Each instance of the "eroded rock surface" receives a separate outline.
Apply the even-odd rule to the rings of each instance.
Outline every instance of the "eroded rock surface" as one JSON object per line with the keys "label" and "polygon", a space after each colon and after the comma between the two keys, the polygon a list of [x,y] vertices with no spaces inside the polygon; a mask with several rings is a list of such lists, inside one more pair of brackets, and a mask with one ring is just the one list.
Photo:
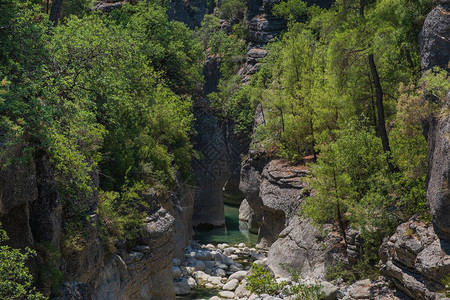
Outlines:
{"label": "eroded rock surface", "polygon": [[392,278],[395,285],[402,291],[410,297],[414,299],[438,299],[441,295],[439,293],[445,289],[442,283],[442,279],[450,273],[450,244],[448,240],[444,240],[438,235],[433,227],[413,218],[397,227],[397,231],[390,239],[384,242],[380,249],[380,255],[382,264],[381,269],[383,274]]}
{"label": "eroded rock surface", "polygon": [[[79,286],[86,285],[88,290],[89,299],[173,299],[175,296],[172,280],[172,272],[171,263],[174,246],[172,241],[172,237],[174,233],[174,218],[170,215],[168,211],[161,207],[148,217],[142,235],[143,244],[136,246],[130,251],[120,250],[116,253],[101,266],[95,270],[91,277],[81,282],[69,282],[65,284],[68,287]],[[79,299],[72,294],[77,291],[72,288],[66,288],[67,298]]]}
{"label": "eroded rock surface", "polygon": [[262,201],[262,208],[263,220],[259,231],[258,244],[263,247],[268,247],[277,239],[280,232],[289,225],[292,218],[297,219],[298,217],[296,213],[302,197],[304,196],[304,189],[307,185],[304,179],[309,173],[305,166],[295,165],[286,160],[276,159],[269,162],[263,170],[259,196]]}
{"label": "eroded rock surface", "polygon": [[450,31],[450,2],[446,1],[440,1],[441,5],[438,6],[430,12],[425,21],[420,35],[421,65],[422,70],[427,70],[435,66],[439,66],[445,69],[449,69],[448,66],[450,59],[450,49],[449,45]]}
{"label": "eroded rock surface", "polygon": [[[448,236],[446,238],[450,240],[450,114],[442,114],[430,118],[427,144],[428,142],[428,163],[427,186],[427,203],[430,208],[433,219],[433,223]],[[450,92],[445,103],[442,111],[450,110]]]}
{"label": "eroded rock surface", "polygon": [[196,119],[195,126],[197,133],[193,140],[194,149],[201,153],[201,158],[194,158],[192,163],[196,187],[194,197],[194,210],[192,223],[194,227],[201,224],[207,224],[217,226],[222,226],[225,222],[222,189],[230,175],[229,166],[229,159],[226,144],[217,120],[210,109],[209,102],[205,99],[197,101],[194,105],[194,115]]}
{"label": "eroded rock surface", "polygon": [[284,277],[288,277],[291,273],[281,264],[286,264],[294,269],[301,269],[302,275],[311,276],[324,277],[326,272],[326,265],[331,264],[333,260],[333,253],[338,252],[341,237],[332,233],[328,236],[325,236],[311,225],[310,221],[306,219],[293,218],[289,226],[280,233],[278,239],[272,245],[269,250],[267,263],[277,276]]}

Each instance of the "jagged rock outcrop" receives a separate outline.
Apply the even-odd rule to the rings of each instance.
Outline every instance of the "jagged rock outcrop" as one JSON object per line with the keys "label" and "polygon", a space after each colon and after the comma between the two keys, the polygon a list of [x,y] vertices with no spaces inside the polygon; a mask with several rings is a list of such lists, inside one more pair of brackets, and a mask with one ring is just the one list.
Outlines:
{"label": "jagged rock outcrop", "polygon": [[269,40],[279,35],[286,27],[286,21],[282,18],[274,16],[272,10],[273,6],[281,2],[280,0],[251,0],[247,2],[248,8],[248,13],[247,18],[249,22],[249,41],[255,44],[259,45],[263,45],[267,44]]}
{"label": "jagged rock outcrop", "polygon": [[221,131],[217,120],[211,111],[209,103],[205,98],[194,102],[195,129],[197,132],[193,139],[194,149],[201,154],[201,158],[194,158],[192,164],[195,182],[194,201],[193,226],[205,224],[220,226],[225,224],[222,190],[230,175],[229,166],[229,159],[227,151],[227,146]]}
{"label": "jagged rock outcrop", "polygon": [[441,238],[432,226],[421,222],[413,218],[397,227],[396,233],[383,243],[380,249],[381,267],[381,273],[392,278],[396,287],[413,299],[440,299],[442,295],[441,293],[444,289],[442,279],[450,273],[450,242]]}
{"label": "jagged rock outcrop", "polygon": [[250,82],[250,76],[254,74],[259,70],[261,66],[261,62],[265,57],[267,55],[267,51],[256,46],[255,48],[250,48],[247,53],[246,56],[246,60],[245,62],[241,67],[238,72],[238,74],[243,79],[241,79],[243,83],[247,83]]}

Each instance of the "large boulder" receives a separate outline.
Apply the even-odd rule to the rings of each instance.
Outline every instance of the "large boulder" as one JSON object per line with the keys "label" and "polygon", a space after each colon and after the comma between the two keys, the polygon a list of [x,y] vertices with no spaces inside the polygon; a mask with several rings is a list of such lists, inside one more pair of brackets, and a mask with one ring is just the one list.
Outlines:
{"label": "large boulder", "polygon": [[414,218],[398,226],[396,233],[383,243],[380,249],[381,265],[381,270],[382,274],[390,277],[393,281],[396,287],[413,299],[439,299],[444,288],[442,281],[444,277],[450,275],[450,242],[440,237],[436,232],[433,226],[424,223]]}
{"label": "large boulder", "polygon": [[279,234],[279,238],[275,241],[269,249],[267,263],[275,275],[282,277],[288,277],[290,274],[289,270],[284,267],[285,264],[294,269],[302,271],[302,275],[324,277],[326,272],[326,266],[334,264],[334,253],[340,252],[339,246],[341,241],[341,237],[332,232],[324,239],[323,233],[313,227],[308,219],[293,218],[288,226]]}

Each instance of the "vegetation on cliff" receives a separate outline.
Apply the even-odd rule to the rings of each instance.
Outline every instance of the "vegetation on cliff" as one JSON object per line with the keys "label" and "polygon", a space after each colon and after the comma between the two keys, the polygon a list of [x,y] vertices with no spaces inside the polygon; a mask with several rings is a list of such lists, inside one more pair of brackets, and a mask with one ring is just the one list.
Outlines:
{"label": "vegetation on cliff", "polygon": [[150,186],[163,194],[174,187],[176,174],[185,178],[189,177],[192,148],[189,138],[193,133],[193,117],[191,96],[196,94],[203,81],[201,70],[204,54],[201,45],[185,25],[168,19],[165,5],[157,1],[140,2],[135,5],[127,4],[107,16],[92,9],[92,1],[65,1],[56,19],[50,21],[48,2],[8,0],[0,4],[0,145],[1,168],[31,161],[39,150],[43,150],[49,154],[63,205],[64,232],[62,250],[73,251],[83,246],[83,233],[89,225],[85,214],[96,208],[94,198],[98,193],[105,195],[99,208],[106,234],[124,238],[135,239],[141,220],[139,210],[153,209],[139,202],[135,194],[145,192]]}
{"label": "vegetation on cliff", "polygon": [[[418,36],[426,15],[436,3],[432,0],[336,1],[329,10],[314,6],[308,7],[303,1],[289,0],[274,7],[273,12],[288,19],[288,28],[279,39],[267,44],[268,55],[261,69],[252,79],[250,85],[232,85],[232,76],[224,75],[218,93],[211,96],[220,109],[237,120],[243,115],[251,115],[257,103],[263,107],[265,121],[256,128],[253,144],[263,144],[268,154],[301,162],[305,156],[312,156],[316,162],[311,167],[310,186],[315,192],[303,202],[301,213],[311,218],[317,223],[335,222],[345,238],[345,229],[349,226],[360,229],[365,242],[363,257],[371,265],[378,261],[378,248],[383,238],[391,234],[397,225],[415,213],[429,221],[425,197],[425,181],[427,166],[426,144],[420,122],[439,107],[424,103],[425,96],[432,93],[437,103],[441,103],[449,88],[447,72],[436,69],[421,75]],[[240,107],[239,114],[234,113],[234,107]]]}

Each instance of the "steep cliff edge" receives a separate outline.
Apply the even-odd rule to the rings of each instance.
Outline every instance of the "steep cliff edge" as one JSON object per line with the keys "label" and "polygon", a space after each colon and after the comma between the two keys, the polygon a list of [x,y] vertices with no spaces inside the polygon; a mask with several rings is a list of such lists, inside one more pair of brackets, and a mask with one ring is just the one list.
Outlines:
{"label": "steep cliff edge", "polygon": [[[450,143],[449,139],[450,125],[450,116],[446,114],[436,114],[428,117],[427,124],[428,164],[426,197],[433,221],[432,225],[428,225],[413,218],[397,227],[397,231],[390,239],[385,241],[380,249],[382,273],[390,277],[398,288],[414,299],[441,299],[444,288],[444,278],[450,274],[450,167]],[[423,29],[420,35],[421,57],[421,64],[423,71],[436,66],[447,69],[450,58],[448,43],[450,37],[450,10],[449,1],[445,0],[426,17]],[[442,109],[447,110],[450,104],[450,95],[449,93]]]}
{"label": "steep cliff edge", "polygon": [[[35,157],[33,161],[27,164],[13,164],[8,169],[0,171],[0,221],[10,237],[11,246],[19,248],[29,247],[37,250],[38,256],[31,267],[36,278],[45,282],[44,290],[50,296],[50,290],[58,287],[50,286],[55,271],[61,272],[63,281],[60,292],[53,290],[52,296],[62,292],[63,299],[171,299],[175,297],[172,278],[171,262],[173,257],[184,258],[184,248],[188,243],[191,235],[192,199],[185,186],[180,185],[179,193],[173,193],[171,197],[161,197],[150,191],[142,196],[150,208],[137,245],[129,249],[120,246],[113,254],[107,254],[104,249],[104,243],[100,237],[100,221],[96,211],[86,212],[87,223],[82,233],[83,239],[76,247],[70,248],[60,246],[64,237],[61,219],[61,206],[51,165],[47,157],[44,153]],[[52,256],[51,251],[59,252],[61,248],[61,255]]]}

